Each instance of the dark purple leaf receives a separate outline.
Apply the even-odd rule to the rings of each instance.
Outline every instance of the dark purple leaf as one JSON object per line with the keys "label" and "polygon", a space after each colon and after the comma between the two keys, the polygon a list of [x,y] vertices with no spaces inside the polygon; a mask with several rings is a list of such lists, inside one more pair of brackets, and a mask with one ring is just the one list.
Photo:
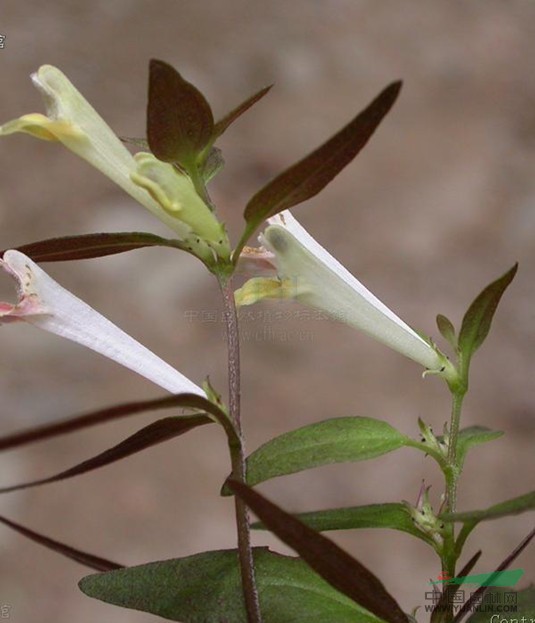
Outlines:
{"label": "dark purple leaf", "polygon": [[205,398],[195,394],[183,393],[157,399],[120,404],[57,422],[33,428],[28,430],[10,434],[0,439],[0,451],[17,447],[33,442],[51,438],[124,417],[152,410],[175,408],[192,408],[211,413],[225,429],[228,435],[232,434],[232,426],[227,416],[221,409]]}
{"label": "dark purple leaf", "polygon": [[[430,619],[431,623],[441,620],[448,605],[453,603],[453,598],[457,591],[461,588],[462,584],[450,584],[444,583],[442,590],[442,594],[433,611]],[[480,550],[473,556],[457,575],[463,577],[469,574],[479,559],[482,553]]]}
{"label": "dark purple leaf", "polygon": [[[172,247],[186,250],[184,245],[180,241],[162,238],[154,234],[138,232],[122,232],[120,233],[101,233],[59,237],[19,246],[15,248],[29,257],[36,262],[46,262],[88,259],[106,256],[151,246],[161,246]],[[4,255],[5,249],[0,254]]]}
{"label": "dark purple leaf", "polygon": [[244,101],[228,113],[215,124],[213,133],[215,138],[216,138],[223,134],[229,126],[251,107],[261,99],[269,92],[273,85],[268,86],[263,88]]}
{"label": "dark purple leaf", "polygon": [[492,587],[492,582],[499,574],[501,572],[508,568],[512,562],[516,559],[529,544],[535,536],[535,530],[534,528],[513,551],[509,554],[488,579],[485,586],[480,586],[470,597],[465,603],[454,618],[453,623],[458,623],[470,610],[473,604],[478,603],[486,592]]}
{"label": "dark purple leaf", "polygon": [[343,168],[352,161],[365,145],[396,100],[401,88],[401,82],[395,82],[388,86],[372,101],[370,105],[356,116],[353,120],[330,139],[306,157],[283,172],[265,186],[253,196],[246,206],[244,217],[247,222],[247,232],[249,237],[259,224],[267,218],[304,201],[319,193]]}
{"label": "dark purple leaf", "polygon": [[98,571],[105,572],[124,568],[123,565],[118,564],[71,547],[33,531],[4,517],[0,516],[0,522],[18,532],[24,536],[45,547],[88,567]]}
{"label": "dark purple leaf", "polygon": [[490,284],[479,294],[470,306],[463,319],[458,339],[459,350],[469,358],[481,345],[487,336],[489,332],[492,320],[500,300],[506,289],[514,278],[518,268],[518,264],[515,264],[510,270],[501,277]]}
{"label": "dark purple leaf", "polygon": [[390,623],[408,623],[409,619],[392,596],[387,591],[380,580],[359,562],[326,537],[316,532],[297,519],[280,508],[246,485],[230,479],[227,483],[234,493],[243,500],[272,532],[301,556],[309,566],[335,588],[372,613]]}
{"label": "dark purple leaf", "polygon": [[194,165],[197,157],[209,143],[213,135],[214,121],[210,106],[200,91],[185,79],[170,65],[162,61],[152,59],[150,63],[149,88],[147,116],[147,138],[151,150],[156,157],[165,162],[178,163],[187,169]]}
{"label": "dark purple leaf", "polygon": [[470,574],[470,573],[481,556],[482,551],[480,550],[474,554],[465,565],[458,574],[459,577],[464,577]]}
{"label": "dark purple leaf", "polygon": [[159,420],[148,425],[118,444],[103,452],[70,468],[50,477],[40,479],[16,485],[0,488],[0,493],[6,493],[60,481],[74,477],[105,466],[148,448],[181,435],[199,426],[215,422],[209,416],[201,414],[194,415],[169,417]]}

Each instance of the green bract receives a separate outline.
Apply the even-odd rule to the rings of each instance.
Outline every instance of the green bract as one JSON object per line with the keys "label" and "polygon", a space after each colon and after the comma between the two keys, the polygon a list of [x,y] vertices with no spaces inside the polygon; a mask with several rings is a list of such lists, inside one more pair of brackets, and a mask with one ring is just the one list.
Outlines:
{"label": "green bract", "polygon": [[200,253],[205,253],[207,244],[218,255],[229,258],[230,250],[224,226],[218,222],[211,210],[198,195],[190,178],[172,165],[159,160],[152,154],[145,152],[140,152],[134,156],[137,168],[131,175],[132,182],[146,190],[165,212],[175,218],[188,227],[190,231],[184,236],[185,242]]}

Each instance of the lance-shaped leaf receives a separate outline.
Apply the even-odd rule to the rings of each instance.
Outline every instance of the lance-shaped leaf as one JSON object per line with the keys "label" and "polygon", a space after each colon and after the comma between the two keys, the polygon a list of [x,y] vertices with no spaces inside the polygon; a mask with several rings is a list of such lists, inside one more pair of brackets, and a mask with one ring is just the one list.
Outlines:
{"label": "lance-shaped leaf", "polygon": [[515,515],[530,511],[535,510],[535,490],[525,494],[500,503],[483,510],[452,513],[445,513],[439,516],[443,521],[452,522],[460,522],[474,524],[484,521],[495,519],[511,515]]}
{"label": "lance-shaped leaf", "polygon": [[196,394],[179,394],[157,399],[125,403],[94,411],[88,413],[9,434],[0,438],[0,451],[11,449],[35,442],[82,430],[89,427],[148,411],[173,408],[191,408],[215,413],[214,420],[220,422],[226,416],[218,407],[206,399]]}
{"label": "lance-shaped leaf", "polygon": [[323,189],[345,166],[350,163],[365,145],[396,100],[401,88],[401,82],[395,82],[384,89],[374,100],[347,125],[330,139],[306,157],[279,175],[254,195],[247,204],[244,215],[247,225],[242,241],[246,242],[260,224],[269,217],[313,197]]}
{"label": "lance-shaped leaf", "polygon": [[457,460],[459,469],[462,469],[466,455],[471,448],[494,440],[499,438],[504,435],[502,431],[494,431],[482,426],[473,426],[462,429],[459,433],[457,444]]}
{"label": "lance-shaped leaf", "polygon": [[[305,426],[281,435],[265,443],[247,458],[247,482],[251,486],[275,477],[294,473],[319,466],[343,462],[366,460],[380,456],[409,444],[411,440],[383,421],[364,417],[341,417],[328,420]],[[223,490],[228,495],[228,490]]]}
{"label": "lance-shaped leaf", "polygon": [[305,562],[335,588],[373,614],[389,623],[409,623],[409,619],[378,578],[363,565],[326,537],[316,532],[294,517],[283,510],[243,483],[232,480],[228,483],[235,495],[239,496],[274,534],[301,556]]}
{"label": "lance-shaped leaf", "polygon": [[498,305],[503,294],[513,279],[518,269],[518,264],[515,264],[512,268],[501,277],[486,287],[476,298],[470,306],[463,319],[458,339],[459,350],[469,359],[474,352],[479,348],[487,336],[491,325],[492,320]]}
{"label": "lance-shaped leaf", "polygon": [[[78,585],[86,595],[115,605],[151,613],[169,620],[185,623],[247,623],[237,550],[222,550],[206,552],[179,559],[156,562],[102,574],[86,576]],[[265,548],[253,548],[253,554],[263,623],[381,623],[380,619],[371,614],[334,589],[307,566],[302,560],[274,553]]]}
{"label": "lance-shaped leaf", "polygon": [[[318,532],[341,530],[366,529],[375,528],[392,529],[402,531],[420,539],[429,544],[433,545],[433,540],[426,534],[416,527],[405,505],[401,503],[383,503],[352,507],[330,509],[294,514],[299,520],[312,529]],[[261,523],[254,523],[251,528],[266,530],[266,526]]]}
{"label": "lance-shaped leaf", "polygon": [[199,426],[213,423],[212,419],[206,415],[200,414],[196,415],[168,417],[149,424],[134,434],[118,444],[99,454],[55,475],[16,485],[0,487],[0,493],[6,493],[65,480],[94,470],[103,467],[170,439],[175,438]]}
{"label": "lance-shaped leaf", "polygon": [[0,136],[23,132],[40,139],[51,141],[59,141],[76,154],[88,162],[117,184],[137,201],[152,212],[155,216],[179,234],[181,238],[188,235],[188,227],[169,214],[142,188],[133,183],[130,177],[137,167],[134,158],[107,124],[83,96],[60,70],[50,65],[43,65],[32,77],[35,86],[42,94],[46,108],[47,116],[37,113],[28,114],[0,126]]}
{"label": "lance-shaped leaf", "polygon": [[149,72],[149,89],[147,115],[147,136],[150,149],[159,160],[171,163],[178,163],[187,170],[196,165],[197,157],[210,142],[214,128],[214,120],[210,106],[200,91],[185,79],[170,65],[162,61],[153,59],[150,63]]}
{"label": "lance-shaped leaf", "polygon": [[18,288],[19,299],[18,304],[0,303],[0,324],[9,322],[24,321],[83,345],[113,360],[145,377],[161,387],[173,393],[191,392],[195,394],[204,395],[203,390],[89,306],[57,283],[26,255],[14,250],[7,250],[0,262],[0,266],[16,280]]}
{"label": "lance-shaped leaf", "polygon": [[[324,311],[332,318],[347,323],[429,369],[446,375],[452,373],[452,366],[445,357],[421,337],[378,299],[303,228],[290,212],[285,212],[269,219],[270,225],[263,233],[260,239],[270,256],[272,265],[279,278],[278,282],[271,279],[256,279],[246,283],[236,294],[237,303],[241,305],[250,304],[265,297],[292,298],[308,306]],[[269,258],[265,252],[259,254],[245,249],[242,258],[252,264],[259,259],[265,265]]]}
{"label": "lance-shaped leaf", "polygon": [[437,326],[441,334],[451,346],[457,352],[458,345],[454,327],[451,321],[445,316],[441,314],[437,314],[436,320]]}
{"label": "lance-shaped leaf", "polygon": [[[176,248],[187,251],[186,245],[178,240],[168,239],[146,232],[119,232],[115,233],[101,233],[67,236],[49,239],[23,245],[16,247],[16,250],[28,256],[35,262],[50,262],[78,260],[96,258],[148,247],[157,246]],[[6,251],[0,251],[0,257]]]}
{"label": "lance-shaped leaf", "polygon": [[225,162],[222,154],[222,150],[216,147],[211,147],[208,152],[208,156],[206,158],[201,164],[200,173],[202,178],[206,184],[221,171],[224,166]]}
{"label": "lance-shaped leaf", "polygon": [[234,122],[244,113],[261,99],[269,92],[273,85],[266,86],[248,98],[228,113],[215,124],[213,134],[215,138],[221,136],[227,129]]}
{"label": "lance-shaped leaf", "polygon": [[489,577],[486,583],[475,591],[465,603],[453,619],[453,623],[458,623],[469,612],[473,605],[479,602],[489,590],[492,586],[492,583],[494,579],[499,577],[500,574],[512,564],[530,543],[535,536],[535,528],[528,535],[504,560],[497,568],[493,574]]}
{"label": "lance-shaped leaf", "polygon": [[0,515],[0,523],[5,525],[16,531],[20,534],[37,543],[68,558],[95,570],[103,572],[110,571],[122,568],[122,565],[116,563],[74,548],[29,529]]}

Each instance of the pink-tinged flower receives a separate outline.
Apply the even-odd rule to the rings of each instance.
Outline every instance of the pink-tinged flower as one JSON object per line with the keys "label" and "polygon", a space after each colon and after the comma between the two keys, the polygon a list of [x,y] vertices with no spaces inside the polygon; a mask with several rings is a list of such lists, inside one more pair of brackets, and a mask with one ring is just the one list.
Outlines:
{"label": "pink-tinged flower", "polygon": [[87,347],[111,359],[137,373],[172,393],[193,393],[204,396],[204,391],[176,370],[88,305],[58,284],[27,256],[17,250],[8,250],[0,261],[0,267],[16,280],[18,291],[18,302],[14,304],[0,302],[0,324],[23,321]]}
{"label": "pink-tinged flower", "polygon": [[235,293],[238,305],[248,305],[266,298],[292,298],[306,305],[325,311],[332,317],[353,326],[432,371],[439,372],[449,365],[447,359],[412,329],[377,298],[304,229],[288,210],[269,219],[269,225],[259,238],[263,248],[259,251],[245,250],[240,259],[240,265],[251,266],[260,263],[263,275],[270,266],[277,279],[260,277],[253,278]]}

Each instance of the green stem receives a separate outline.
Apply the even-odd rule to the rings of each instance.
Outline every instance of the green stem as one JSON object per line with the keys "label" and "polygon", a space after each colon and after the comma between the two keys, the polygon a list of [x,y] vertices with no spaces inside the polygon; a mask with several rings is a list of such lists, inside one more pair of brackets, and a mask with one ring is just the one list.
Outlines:
{"label": "green stem", "polygon": [[[448,454],[444,471],[446,483],[446,498],[445,511],[451,513],[456,511],[457,488],[461,470],[458,460],[458,442],[463,401],[468,388],[468,362],[463,362],[461,355],[458,364],[458,375],[454,382],[449,385],[452,396],[451,416],[449,430],[449,437]],[[460,553],[456,544],[455,523],[446,523],[444,534],[444,541],[441,558],[443,577],[455,577],[456,563]],[[447,604],[448,611],[439,616],[441,621],[448,623],[454,619],[453,604]]]}
{"label": "green stem", "polygon": [[455,512],[456,506],[457,487],[459,475],[459,468],[457,458],[457,451],[458,439],[462,406],[466,390],[460,389],[453,392],[452,401],[452,407],[449,434],[448,463],[447,490],[447,508],[448,512]]}
{"label": "green stem", "polygon": [[[230,451],[233,475],[240,482],[246,483],[246,465],[240,411],[240,353],[238,319],[230,279],[221,277],[219,281],[224,302],[228,349],[229,407],[230,415],[238,432],[240,440],[239,444],[230,444]],[[243,592],[247,614],[248,623],[262,623],[255,572],[250,532],[250,524],[246,505],[235,495],[235,508],[238,543],[238,553],[241,572]]]}

